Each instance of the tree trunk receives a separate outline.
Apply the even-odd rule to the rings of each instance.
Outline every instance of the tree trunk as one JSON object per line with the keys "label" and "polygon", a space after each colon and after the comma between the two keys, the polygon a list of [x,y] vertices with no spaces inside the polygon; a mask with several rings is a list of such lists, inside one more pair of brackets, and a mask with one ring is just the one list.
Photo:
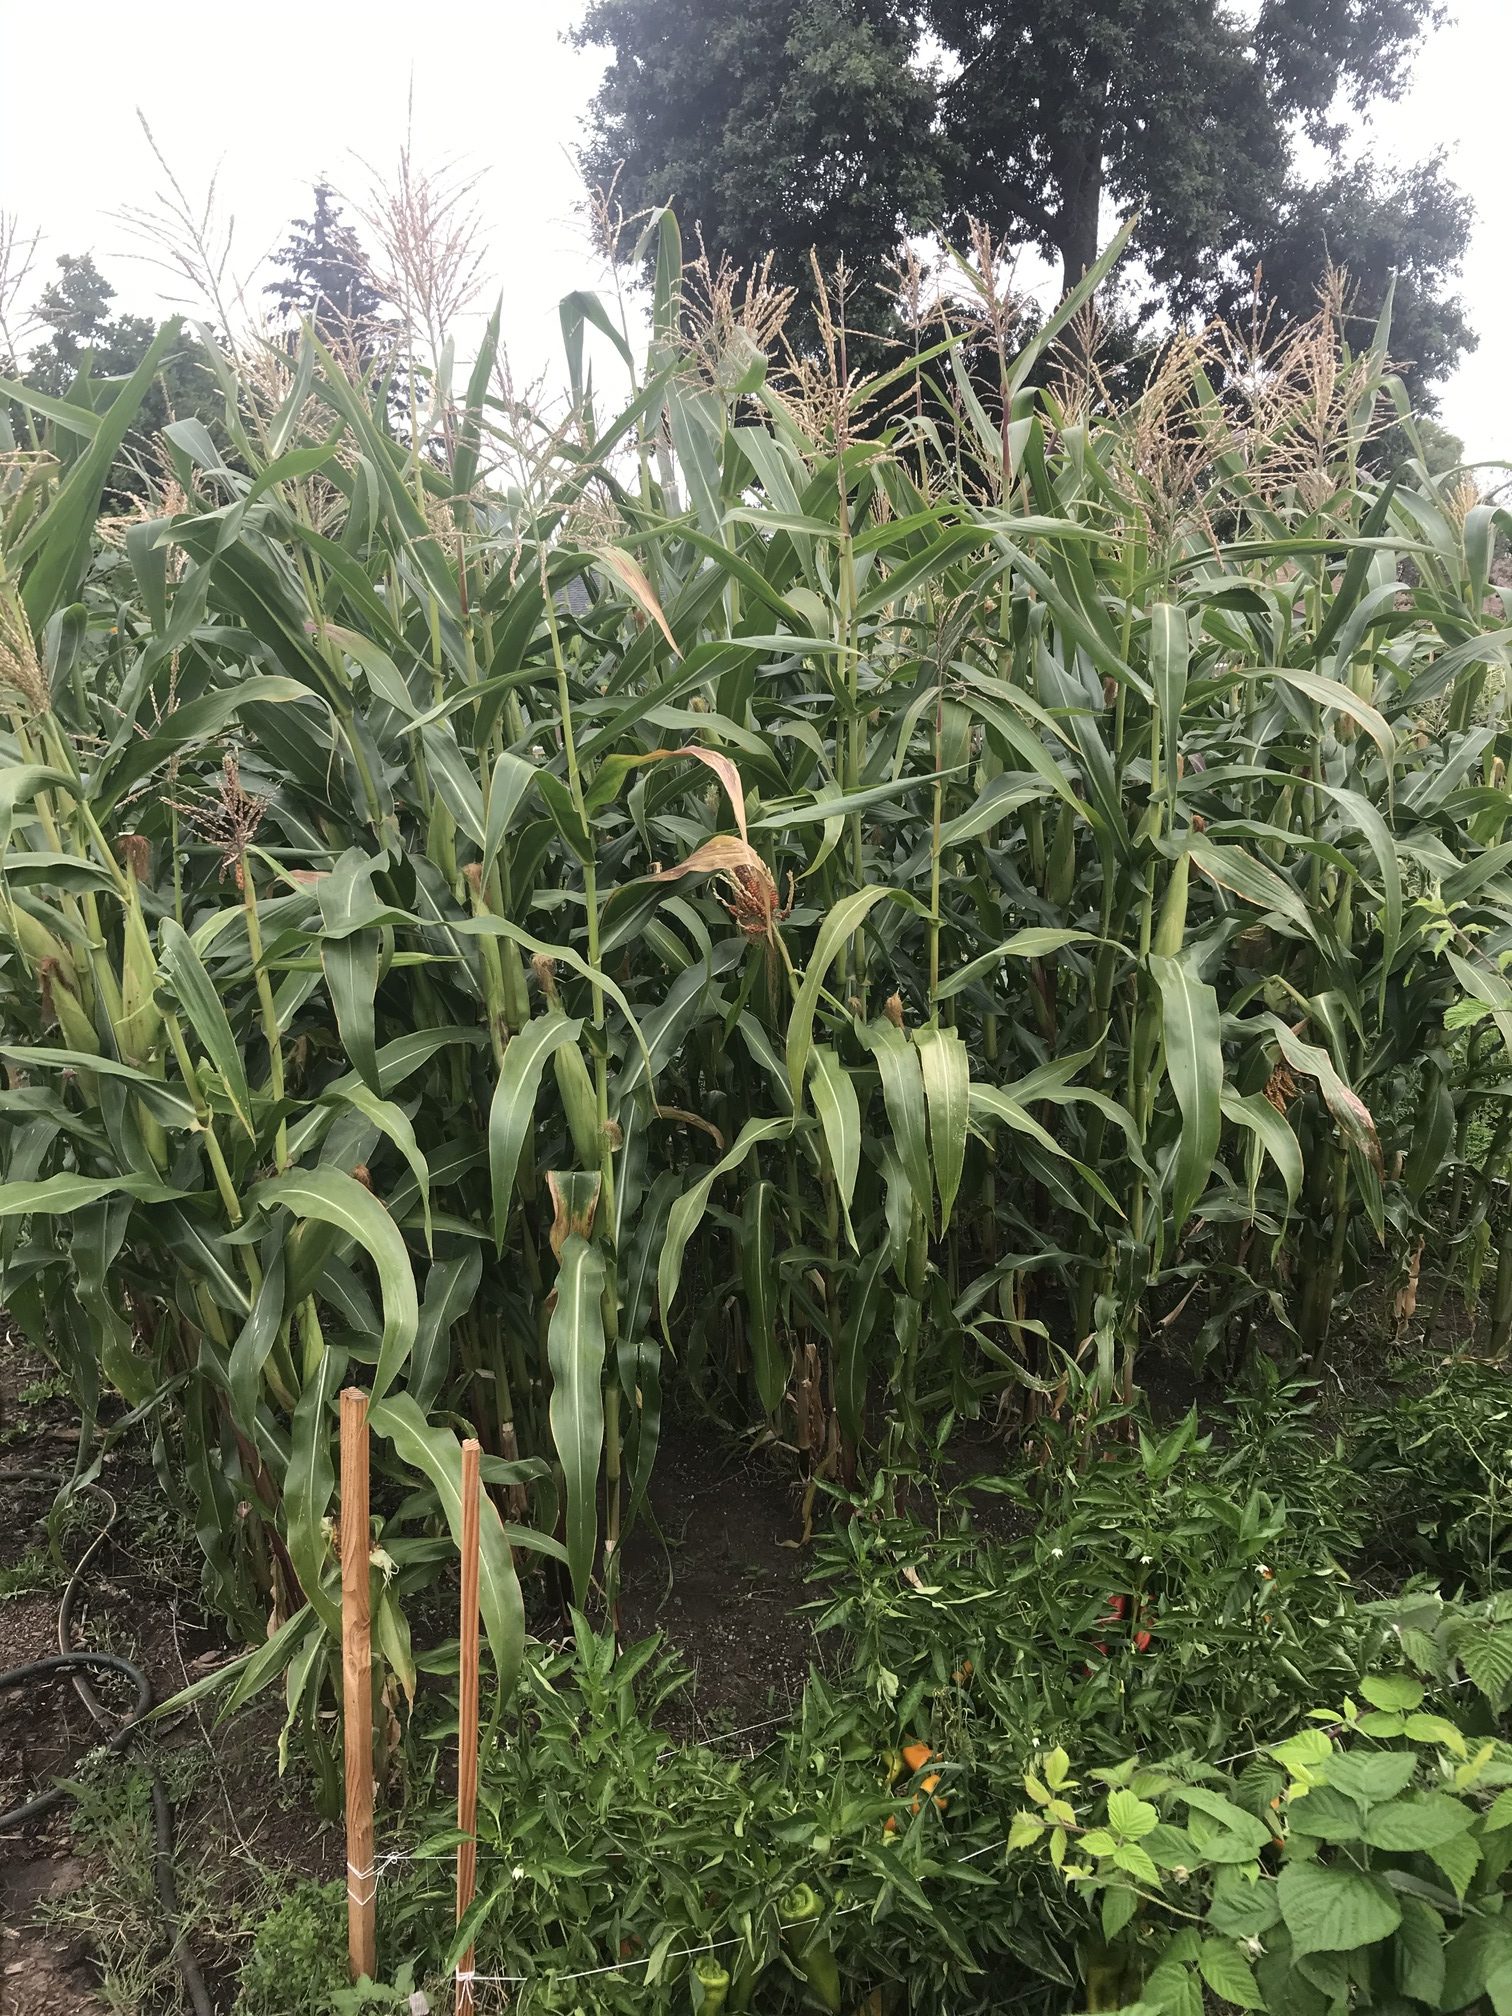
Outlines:
{"label": "tree trunk", "polygon": [[1103,183],[1103,165],[1100,149],[1091,145],[1075,150],[1061,177],[1061,204],[1057,219],[1057,245],[1062,261],[1062,297],[1071,292],[1097,259],[1100,206]]}

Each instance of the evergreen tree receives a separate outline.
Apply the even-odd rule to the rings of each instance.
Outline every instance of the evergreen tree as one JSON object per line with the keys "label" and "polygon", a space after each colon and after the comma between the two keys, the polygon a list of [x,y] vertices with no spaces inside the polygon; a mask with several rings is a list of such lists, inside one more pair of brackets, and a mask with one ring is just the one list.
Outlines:
{"label": "evergreen tree", "polygon": [[371,355],[384,302],[369,278],[369,265],[355,229],[344,220],[330,185],[322,179],[314,185],[312,216],[294,220],[289,239],[273,260],[281,275],[264,290],[290,325],[306,317],[325,341],[335,343],[355,341],[364,359]]}

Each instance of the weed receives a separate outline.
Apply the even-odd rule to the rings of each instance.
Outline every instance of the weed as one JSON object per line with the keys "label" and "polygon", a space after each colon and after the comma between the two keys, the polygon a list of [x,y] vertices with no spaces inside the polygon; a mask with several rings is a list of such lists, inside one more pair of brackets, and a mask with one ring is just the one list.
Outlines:
{"label": "weed", "polygon": [[253,1927],[239,1976],[236,2016],[327,2016],[333,1993],[347,1984],[345,1884],[306,1881],[269,1900]]}
{"label": "weed", "polygon": [[58,1588],[61,1579],[58,1565],[52,1553],[44,1546],[33,1544],[26,1549],[14,1563],[0,1569],[0,1602]]}

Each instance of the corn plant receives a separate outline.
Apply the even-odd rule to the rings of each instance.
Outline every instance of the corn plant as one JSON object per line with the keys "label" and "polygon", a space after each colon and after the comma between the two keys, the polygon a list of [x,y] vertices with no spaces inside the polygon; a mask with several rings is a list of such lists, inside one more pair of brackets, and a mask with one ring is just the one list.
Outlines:
{"label": "corn plant", "polygon": [[[1499,514],[1413,460],[1382,477],[1369,446],[1393,395],[1384,330],[1357,356],[1331,314],[1260,361],[1179,341],[1133,406],[1110,402],[1078,341],[1060,369],[1054,345],[1106,271],[1105,260],[1018,359],[933,334],[882,379],[854,380],[834,320],[830,358],[769,371],[770,307],[687,298],[676,222],[660,216],[650,352],[640,359],[597,296],[562,304],[572,406],[552,428],[510,395],[492,325],[465,385],[409,362],[404,424],[389,384],[305,334],[293,355],[221,352],[222,427],[168,426],[155,508],[126,523],[98,519],[99,496],[174,326],[130,380],[47,400],[13,383],[43,446],[4,457],[0,759],[0,1295],[69,1379],[83,1415],[82,1474],[106,1390],[156,1422],[164,1487],[191,1505],[215,1600],[259,1648],[238,1686],[285,1671],[291,1717],[313,1727],[338,1623],[333,1434],[340,1385],[370,1390],[384,1547],[374,1633],[391,1689],[414,1688],[408,1615],[457,1527],[460,1435],[485,1444],[484,1614],[502,1689],[522,1656],[525,1575],[560,1574],[580,1605],[614,1596],[622,1535],[642,1503],[673,1387],[790,1451],[815,1492],[960,1411],[1080,1415],[1133,1393],[1141,1344],[1186,1326],[1203,1348],[1318,1356],[1340,1304],[1377,1279],[1407,1295],[1501,1206],[1512,911],[1501,687],[1509,642],[1489,591]],[[629,401],[605,419],[587,338],[627,370]]]}

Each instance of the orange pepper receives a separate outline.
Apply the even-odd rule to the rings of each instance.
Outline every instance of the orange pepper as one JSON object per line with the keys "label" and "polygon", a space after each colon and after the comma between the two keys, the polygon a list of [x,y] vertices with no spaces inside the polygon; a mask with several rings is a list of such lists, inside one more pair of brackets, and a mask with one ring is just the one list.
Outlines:
{"label": "orange pepper", "polygon": [[930,1746],[921,1742],[914,1742],[903,1746],[902,1751],[903,1760],[911,1772],[918,1772],[927,1764],[933,1754]]}

